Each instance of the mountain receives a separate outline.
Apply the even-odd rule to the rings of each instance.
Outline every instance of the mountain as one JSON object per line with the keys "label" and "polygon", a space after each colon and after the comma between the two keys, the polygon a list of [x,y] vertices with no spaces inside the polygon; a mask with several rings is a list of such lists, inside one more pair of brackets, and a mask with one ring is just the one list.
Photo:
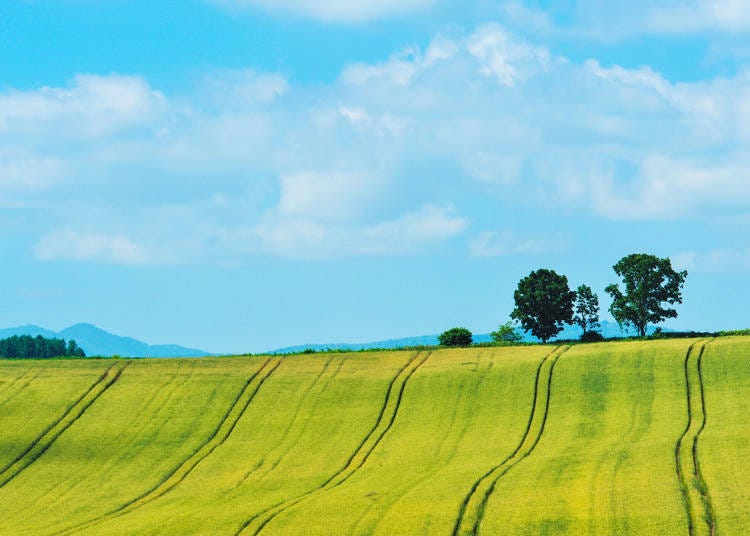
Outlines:
{"label": "mountain", "polygon": [[[320,351],[328,349],[337,350],[346,349],[357,350],[381,348],[388,349],[403,347],[423,346],[431,346],[438,345],[438,334],[403,338],[383,340],[365,343],[336,343],[299,345],[282,348],[267,352],[273,354],[296,353],[309,349]],[[606,338],[612,338],[634,336],[635,332],[622,330],[617,323],[605,320],[601,322],[600,332]],[[566,326],[554,340],[574,340],[580,338],[582,331],[578,326]],[[489,333],[483,334],[474,334],[473,339],[475,343],[483,343],[492,341]],[[525,332],[522,339],[526,342],[539,342],[536,338]],[[656,327],[651,326],[648,331],[652,334]],[[673,331],[665,328],[664,332]]]}
{"label": "mountain", "polygon": [[38,326],[28,325],[12,328],[0,329],[0,338],[5,338],[15,335],[27,335],[34,336],[39,335],[49,338],[62,338],[66,340],[74,340],[86,352],[87,356],[102,356],[109,357],[115,355],[126,357],[180,357],[184,356],[199,357],[215,355],[201,350],[174,345],[151,345],[133,338],[115,335],[88,323],[80,323],[56,332]]}

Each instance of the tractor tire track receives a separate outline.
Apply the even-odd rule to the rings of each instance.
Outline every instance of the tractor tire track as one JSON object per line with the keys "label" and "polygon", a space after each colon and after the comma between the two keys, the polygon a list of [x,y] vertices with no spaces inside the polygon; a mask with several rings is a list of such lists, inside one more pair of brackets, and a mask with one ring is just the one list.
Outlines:
{"label": "tractor tire track", "polygon": [[397,416],[403,396],[407,382],[411,377],[427,360],[433,352],[417,353],[399,371],[389,383],[384,400],[375,424],[349,458],[342,468],[335,473],[318,487],[296,497],[280,502],[257,513],[250,518],[243,522],[235,534],[238,535],[246,531],[254,536],[260,533],[270,521],[283,512],[311,497],[324,493],[341,485],[358,471],[366,462],[372,453],[391,428]]}
{"label": "tractor tire track", "polygon": [[688,532],[690,536],[706,534],[712,536],[716,534],[716,519],[707,484],[701,471],[698,456],[698,443],[707,421],[702,372],[702,360],[706,347],[711,341],[700,340],[690,346],[684,361],[684,372],[686,385],[687,415],[688,419],[685,429],[677,441],[675,447],[675,468],[680,487],[688,521]]}
{"label": "tractor tire track", "polygon": [[60,417],[53,422],[14,459],[0,470],[0,488],[9,483],[45,453],[59,437],[63,433],[78,420],[99,397],[117,381],[130,363],[126,362],[112,365],[74,402],[68,407]]}
{"label": "tractor tire track", "polygon": [[[453,409],[450,422],[445,433],[441,436],[440,445],[430,464],[425,466],[426,470],[423,475],[410,480],[404,478],[404,482],[388,490],[394,497],[386,504],[371,504],[357,520],[351,534],[374,534],[378,526],[388,514],[396,508],[399,502],[408,500],[408,496],[444,469],[452,464],[460,445],[470,426],[471,418],[458,418],[461,406],[468,406],[474,409],[476,401],[481,400],[477,395],[482,385],[487,381],[488,373],[494,363],[491,357],[485,369],[479,369],[480,364],[483,353],[478,353],[472,372],[479,377],[472,382],[463,383],[456,394],[456,398],[450,405]],[[378,516],[374,511],[377,505],[381,510]],[[471,415],[474,411],[465,411],[464,415]],[[458,425],[461,420],[460,430],[454,432]]]}
{"label": "tractor tire track", "polygon": [[[327,359],[322,369],[317,375],[311,384],[306,387],[300,396],[291,418],[288,423],[283,435],[273,448],[266,453],[260,463],[259,470],[262,471],[258,479],[258,483],[270,474],[294,447],[298,440],[298,434],[290,441],[288,441],[295,426],[302,417],[302,409],[311,393],[316,389],[331,366],[334,356],[332,356]],[[342,359],[338,367],[328,379],[330,381],[337,373],[343,363]],[[324,390],[328,383],[328,381],[322,384]]]}
{"label": "tractor tire track", "polygon": [[467,535],[476,536],[479,532],[488,501],[495,489],[498,480],[524,459],[530,455],[540,440],[545,427],[550,403],[552,379],[554,368],[561,355],[568,350],[569,346],[556,347],[551,353],[544,357],[537,368],[530,415],[526,428],[520,442],[512,453],[477,479],[462,502],[453,530],[453,536],[463,536]]}
{"label": "tractor tire track", "polygon": [[[26,378],[32,375],[32,368],[27,368],[21,375],[17,376],[3,384],[2,388],[0,388],[0,406],[11,400],[24,389],[37,377],[41,374],[41,369],[37,369],[32,378],[28,379]],[[23,381],[25,382],[16,392],[6,397],[6,393],[10,391]]]}
{"label": "tractor tire track", "polygon": [[161,497],[176,487],[203,461],[228,439],[257,393],[263,384],[281,364],[280,360],[268,359],[261,366],[245,383],[243,387],[227,410],[214,431],[192,454],[178,465],[160,482],[150,490],[110,512],[99,517],[61,531],[60,535],[68,535],[93,526],[127,514]]}

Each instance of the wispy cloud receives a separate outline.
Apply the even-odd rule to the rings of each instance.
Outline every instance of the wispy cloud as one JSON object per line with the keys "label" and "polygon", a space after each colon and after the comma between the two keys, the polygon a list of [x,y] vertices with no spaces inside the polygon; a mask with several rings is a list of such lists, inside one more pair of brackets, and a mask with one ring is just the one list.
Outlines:
{"label": "wispy cloud", "polygon": [[472,256],[479,257],[493,257],[517,255],[537,255],[563,251],[567,247],[568,240],[562,236],[542,237],[534,237],[524,236],[510,230],[498,231],[484,231],[470,241],[470,251]]}
{"label": "wispy cloud", "polygon": [[89,261],[131,265],[141,265],[161,263],[168,260],[161,255],[123,235],[111,235],[95,232],[82,232],[69,229],[64,229],[59,231],[55,231],[41,238],[33,249],[38,259],[46,261],[58,260]]}
{"label": "wispy cloud", "polygon": [[368,0],[208,0],[232,9],[239,9],[251,7],[260,8],[273,13],[285,14],[316,19],[326,22],[347,23],[351,24],[368,22],[372,20],[424,10],[432,6],[437,0],[380,0],[376,2]]}

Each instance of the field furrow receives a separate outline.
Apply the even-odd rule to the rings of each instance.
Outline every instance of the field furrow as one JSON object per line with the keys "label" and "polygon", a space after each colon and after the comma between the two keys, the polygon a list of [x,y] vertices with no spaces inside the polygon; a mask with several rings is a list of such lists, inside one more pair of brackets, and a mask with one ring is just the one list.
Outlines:
{"label": "field furrow", "polygon": [[218,447],[226,441],[245,412],[262,385],[280,365],[282,361],[269,359],[247,381],[227,411],[214,431],[206,441],[157,485],[149,491],[105,515],[80,525],[71,528],[60,533],[67,535],[93,526],[113,518],[125,515],[163,496],[177,486],[204,460]]}
{"label": "field furrow", "polygon": [[94,402],[119,379],[124,370],[128,365],[127,361],[110,366],[94,384],[74,402],[70,405],[62,415],[54,421],[37,437],[13,460],[0,470],[0,488],[6,485],[45,453],[58,438],[83,415]]}
{"label": "field furrow", "polygon": [[[486,507],[481,533],[530,535],[547,534],[575,535],[622,534],[679,534],[687,531],[679,486],[674,476],[674,438],[681,433],[684,398],[683,373],[684,355],[691,341],[652,341],[615,344],[574,345],[555,368],[554,385],[544,432],[534,451],[519,467],[498,480]],[[636,441],[631,441],[633,422],[638,428]]]}
{"label": "field furrow", "polygon": [[551,346],[531,345],[412,352],[402,351],[195,359],[0,361],[0,536],[92,535],[123,536],[270,534],[276,536],[485,534],[594,536],[609,534],[685,536],[750,534],[750,336],[707,339],[668,339]]}
{"label": "field furrow", "polygon": [[377,419],[374,425],[341,469],[332,475],[319,487],[297,497],[292,498],[258,513],[242,523],[236,534],[246,533],[255,535],[261,532],[267,524],[279,514],[301,502],[316,495],[335,488],[346,481],[362,467],[394,423],[402,400],[406,384],[419,367],[423,365],[430,356],[432,352],[423,352],[415,355],[399,372],[388,385],[384,401]]}
{"label": "field furrow", "polygon": [[688,525],[688,531],[691,536],[707,534],[713,536],[715,532],[715,522],[708,487],[700,469],[698,454],[698,441],[706,425],[706,417],[702,369],[702,360],[707,342],[702,340],[697,342],[689,348],[684,361],[684,372],[687,403],[687,422],[684,430],[675,445],[675,466],[686,510]]}
{"label": "field furrow", "polygon": [[455,520],[455,513],[465,493],[465,484],[477,478],[496,460],[498,450],[510,452],[519,441],[527,423],[536,368],[548,351],[545,347],[438,350],[409,382],[396,422],[363,468],[340,486],[313,498],[278,516],[266,529],[276,535],[295,535],[303,524],[307,535],[350,534],[450,534]]}
{"label": "field furrow", "polygon": [[747,337],[728,337],[715,339],[705,350],[701,363],[701,375],[704,385],[704,400],[710,416],[700,437],[700,469],[705,481],[710,483],[713,526],[717,535],[750,534],[750,466],[747,462],[750,456],[750,341]]}
{"label": "field furrow", "polygon": [[531,411],[526,429],[521,440],[513,452],[479,478],[472,486],[461,505],[453,531],[453,536],[475,535],[479,532],[489,498],[494,491],[497,481],[511,469],[532,453],[538,443],[544,430],[548,412],[551,393],[552,377],[555,365],[560,357],[570,347],[558,347],[541,361],[537,369],[534,386]]}

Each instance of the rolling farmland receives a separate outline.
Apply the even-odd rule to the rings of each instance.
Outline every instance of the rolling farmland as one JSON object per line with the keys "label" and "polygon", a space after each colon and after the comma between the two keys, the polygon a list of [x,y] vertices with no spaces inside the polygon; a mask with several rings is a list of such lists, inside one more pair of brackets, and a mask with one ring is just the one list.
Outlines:
{"label": "rolling farmland", "polygon": [[0,361],[0,534],[225,534],[229,535],[286,534],[443,534],[447,536],[486,534],[750,534],[750,396],[750,337],[721,338],[413,351],[167,360]]}

